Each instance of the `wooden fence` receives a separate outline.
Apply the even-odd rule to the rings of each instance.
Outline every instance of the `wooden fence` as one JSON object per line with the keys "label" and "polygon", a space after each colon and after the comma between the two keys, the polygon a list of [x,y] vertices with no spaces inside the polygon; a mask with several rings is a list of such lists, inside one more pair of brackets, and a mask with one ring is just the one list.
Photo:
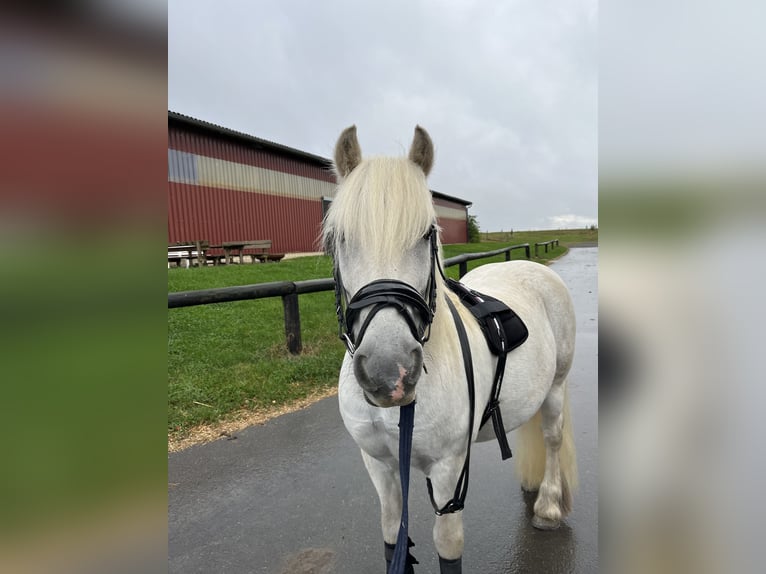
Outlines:
{"label": "wooden fence", "polygon": [[549,245],[553,248],[555,246],[559,245],[559,239],[554,239],[549,241],[543,242],[535,243],[535,257],[538,257],[538,249],[540,246],[544,246],[545,252],[547,254]]}

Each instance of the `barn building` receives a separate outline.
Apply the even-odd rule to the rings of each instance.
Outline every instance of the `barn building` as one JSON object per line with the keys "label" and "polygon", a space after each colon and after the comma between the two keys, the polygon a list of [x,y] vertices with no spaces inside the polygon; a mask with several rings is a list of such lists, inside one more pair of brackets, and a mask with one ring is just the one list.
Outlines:
{"label": "barn building", "polygon": [[[324,211],[335,194],[336,180],[328,159],[169,111],[168,118],[168,244],[184,243],[200,240],[216,245],[229,241],[271,239],[274,253],[309,252],[318,250],[317,240]],[[462,243],[467,241],[467,212],[470,202],[432,191],[444,243]]]}

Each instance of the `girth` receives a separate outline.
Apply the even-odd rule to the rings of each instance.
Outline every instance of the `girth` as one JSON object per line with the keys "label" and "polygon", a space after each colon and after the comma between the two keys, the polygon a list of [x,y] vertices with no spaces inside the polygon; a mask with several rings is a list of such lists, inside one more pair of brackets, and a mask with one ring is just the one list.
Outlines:
{"label": "girth", "polygon": [[452,279],[447,279],[447,285],[460,299],[463,304],[475,317],[481,328],[491,352],[498,356],[490,399],[483,413],[480,429],[488,420],[492,419],[495,434],[499,443],[503,460],[509,459],[512,455],[507,439],[499,406],[499,401],[507,355],[511,351],[525,342],[528,336],[528,331],[522,320],[504,303],[492,297],[472,290],[461,283]]}

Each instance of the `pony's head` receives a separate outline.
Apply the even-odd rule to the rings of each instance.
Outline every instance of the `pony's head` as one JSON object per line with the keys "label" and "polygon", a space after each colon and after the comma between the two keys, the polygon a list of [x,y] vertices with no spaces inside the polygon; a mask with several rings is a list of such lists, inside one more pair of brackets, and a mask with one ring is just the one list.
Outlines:
{"label": "pony's head", "polygon": [[426,178],[433,164],[433,145],[427,132],[418,125],[408,157],[383,157],[363,159],[356,134],[356,126],[343,131],[336,145],[334,159],[339,185],[337,193],[324,221],[323,238],[326,251],[333,256],[338,297],[348,302],[349,313],[339,313],[342,328],[347,331],[349,351],[353,354],[353,372],[369,403],[383,407],[407,405],[414,400],[416,384],[423,369],[423,343],[428,336],[435,298],[435,272],[438,235],[436,216]]}

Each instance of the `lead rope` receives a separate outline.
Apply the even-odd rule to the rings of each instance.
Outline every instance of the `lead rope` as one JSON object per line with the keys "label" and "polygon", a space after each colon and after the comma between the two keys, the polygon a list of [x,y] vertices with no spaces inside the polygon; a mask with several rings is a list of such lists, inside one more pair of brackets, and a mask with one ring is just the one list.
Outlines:
{"label": "lead rope", "polygon": [[428,494],[435,512],[439,516],[463,510],[467,493],[469,480],[471,447],[473,436],[475,405],[475,391],[473,367],[470,346],[464,326],[455,307],[449,298],[445,294],[445,299],[453,317],[462,351],[469,398],[469,423],[467,448],[463,466],[452,498],[444,506],[440,508],[436,502],[433,491],[433,486],[430,478],[426,478]]}
{"label": "lead rope", "polygon": [[399,467],[402,496],[402,512],[399,531],[396,544],[388,574],[406,574],[408,564],[415,564],[419,563],[409,553],[410,542],[408,535],[408,495],[414,416],[415,400],[409,404],[400,408],[399,431]]}

